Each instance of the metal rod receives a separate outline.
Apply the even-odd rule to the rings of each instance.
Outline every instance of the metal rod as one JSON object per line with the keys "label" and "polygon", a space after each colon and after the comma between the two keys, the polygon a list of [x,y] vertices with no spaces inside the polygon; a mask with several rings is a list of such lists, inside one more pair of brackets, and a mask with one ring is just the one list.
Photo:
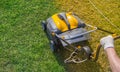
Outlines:
{"label": "metal rod", "polygon": [[115,33],[108,31],[101,28],[97,27],[97,29],[108,33],[113,34]]}

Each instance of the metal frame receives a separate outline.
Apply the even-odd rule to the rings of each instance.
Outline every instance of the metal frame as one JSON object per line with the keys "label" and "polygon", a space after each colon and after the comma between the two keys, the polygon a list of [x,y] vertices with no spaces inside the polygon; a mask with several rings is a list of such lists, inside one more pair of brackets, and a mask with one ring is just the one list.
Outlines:
{"label": "metal frame", "polygon": [[[68,58],[63,61],[66,63],[72,62],[75,63],[81,63],[87,61],[85,60],[89,60],[87,58],[83,60],[76,61],[74,58],[74,54],[78,55],[77,54],[77,52],[75,52],[79,49],[78,48],[70,44],[65,40],[61,38],[58,34],[55,33],[55,36],[59,39],[63,41],[72,48],[74,49],[74,50]],[[86,26],[93,28],[93,30],[89,30],[89,31],[76,35],[79,36],[83,35],[96,31],[97,29],[98,28],[91,25],[87,24],[86,24]],[[75,36],[71,38],[77,37]],[[80,51],[81,51],[81,50],[80,49]]]}

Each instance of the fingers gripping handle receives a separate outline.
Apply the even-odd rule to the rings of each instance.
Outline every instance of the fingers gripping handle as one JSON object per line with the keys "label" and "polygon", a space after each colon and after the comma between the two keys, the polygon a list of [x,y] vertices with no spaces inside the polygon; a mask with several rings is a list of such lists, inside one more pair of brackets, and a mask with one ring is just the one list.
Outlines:
{"label": "fingers gripping handle", "polygon": [[[98,44],[97,48],[93,55],[94,57],[93,56],[94,61],[97,61],[99,56],[100,48],[103,46],[100,44]],[[116,34],[111,35],[113,36],[114,40],[116,40],[120,38],[120,36],[116,36]]]}

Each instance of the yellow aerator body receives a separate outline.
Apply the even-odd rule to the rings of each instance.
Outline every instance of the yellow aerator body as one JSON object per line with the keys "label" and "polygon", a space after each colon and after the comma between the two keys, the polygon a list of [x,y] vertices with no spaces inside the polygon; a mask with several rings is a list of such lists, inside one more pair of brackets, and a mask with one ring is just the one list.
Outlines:
{"label": "yellow aerator body", "polygon": [[[69,30],[68,26],[65,21],[64,19],[60,18],[59,14],[56,14],[52,16],[52,18],[57,28],[62,32]],[[66,13],[66,17],[70,25],[70,29],[73,29],[78,27],[78,22],[77,18],[74,17],[76,16],[72,16],[74,15],[70,12],[68,13]]]}

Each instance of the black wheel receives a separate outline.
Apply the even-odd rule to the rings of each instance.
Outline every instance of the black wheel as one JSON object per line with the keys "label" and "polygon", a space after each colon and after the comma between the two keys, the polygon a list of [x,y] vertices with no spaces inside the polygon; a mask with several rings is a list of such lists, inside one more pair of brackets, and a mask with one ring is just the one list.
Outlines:
{"label": "black wheel", "polygon": [[44,21],[41,22],[42,26],[42,28],[45,32],[46,28],[46,22]]}
{"label": "black wheel", "polygon": [[52,52],[56,52],[57,50],[56,43],[55,45],[54,41],[50,40],[50,47],[52,51]]}
{"label": "black wheel", "polygon": [[91,54],[92,54],[91,50],[88,46],[84,46],[83,49],[88,59],[90,59]]}

